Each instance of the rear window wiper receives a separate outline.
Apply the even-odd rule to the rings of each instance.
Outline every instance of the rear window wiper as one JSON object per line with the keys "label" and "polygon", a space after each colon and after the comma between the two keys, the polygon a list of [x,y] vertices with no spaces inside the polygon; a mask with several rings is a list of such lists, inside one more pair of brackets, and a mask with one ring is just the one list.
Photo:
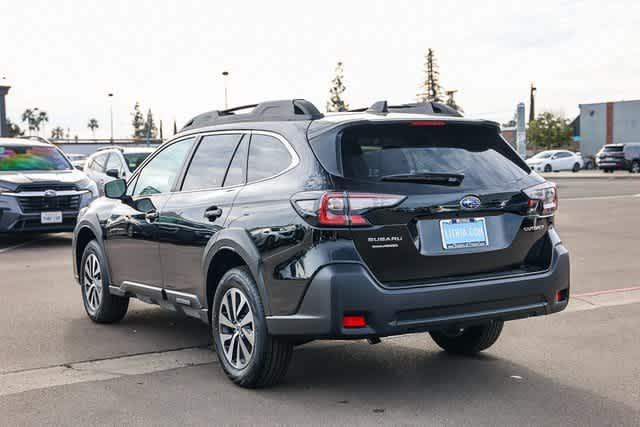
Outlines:
{"label": "rear window wiper", "polygon": [[400,182],[423,183],[450,186],[460,186],[464,178],[464,174],[460,173],[453,173],[427,172],[429,173],[407,174],[400,174],[388,175],[381,177],[381,181]]}

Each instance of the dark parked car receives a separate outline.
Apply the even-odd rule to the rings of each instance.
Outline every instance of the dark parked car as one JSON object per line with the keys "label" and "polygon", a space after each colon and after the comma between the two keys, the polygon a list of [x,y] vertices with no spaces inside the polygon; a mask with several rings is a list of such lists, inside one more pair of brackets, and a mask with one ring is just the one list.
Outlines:
{"label": "dark parked car", "polygon": [[209,322],[220,363],[231,380],[244,387],[271,386],[285,375],[295,345],[318,339],[368,339],[372,344],[386,336],[427,331],[446,352],[471,355],[490,347],[499,338],[504,321],[554,313],[566,308],[569,295],[569,256],[553,225],[557,201],[556,187],[532,171],[502,138],[497,123],[464,118],[444,105],[432,103],[389,106],[383,101],[360,111],[323,115],[307,100],[271,101],[247,107],[206,113],[191,120],[181,132],[151,155],[127,181],[115,180],[105,185],[106,198],[100,198],[82,211],[74,235],[74,269],[88,316],[96,322],[117,322],[125,316],[130,296],[167,307]]}
{"label": "dark parked car", "polygon": [[640,143],[622,143],[620,144],[610,144],[603,146],[597,154],[596,160],[598,168],[606,172],[612,172],[615,170],[626,170],[632,173],[640,173]]}
{"label": "dark parked car", "polygon": [[51,144],[34,140],[14,138],[0,138],[0,233],[13,232],[35,232],[70,231],[74,229],[78,212],[97,196],[97,187],[83,172],[76,170],[59,149]]}

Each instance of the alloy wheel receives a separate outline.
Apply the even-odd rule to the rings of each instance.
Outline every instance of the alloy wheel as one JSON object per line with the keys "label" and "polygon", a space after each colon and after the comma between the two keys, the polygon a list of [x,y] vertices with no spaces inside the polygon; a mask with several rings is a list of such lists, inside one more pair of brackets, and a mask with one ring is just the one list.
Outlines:
{"label": "alloy wheel", "polygon": [[102,297],[102,287],[103,285],[100,264],[95,254],[91,253],[85,260],[84,271],[84,278],[83,282],[85,298],[89,311],[93,314],[99,309]]}
{"label": "alloy wheel", "polygon": [[235,369],[244,369],[249,363],[253,354],[255,345],[255,327],[253,315],[248,299],[240,289],[236,288],[231,288],[226,291],[221,301],[218,316],[218,331],[220,342],[226,359]]}

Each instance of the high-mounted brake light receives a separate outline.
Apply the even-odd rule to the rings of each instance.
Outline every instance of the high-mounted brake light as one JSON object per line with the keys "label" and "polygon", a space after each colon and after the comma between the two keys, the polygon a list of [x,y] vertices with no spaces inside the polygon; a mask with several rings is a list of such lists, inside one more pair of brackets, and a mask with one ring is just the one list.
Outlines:
{"label": "high-mounted brake light", "polygon": [[540,214],[545,215],[551,215],[558,209],[558,193],[556,184],[551,182],[545,182],[528,188],[523,191],[529,199],[528,206],[531,209],[538,209]]}
{"label": "high-mounted brake light", "polygon": [[306,218],[311,217],[317,225],[333,227],[356,226],[367,226],[371,223],[365,218],[364,214],[373,209],[389,207],[395,206],[404,200],[405,196],[385,194],[369,193],[335,192],[325,192],[320,197],[315,204],[315,208],[311,208],[313,201],[304,199],[299,199],[294,202],[299,212]]}
{"label": "high-mounted brake light", "polygon": [[447,122],[440,120],[419,120],[417,121],[413,121],[409,123],[410,126],[417,127],[434,127],[445,126]]}

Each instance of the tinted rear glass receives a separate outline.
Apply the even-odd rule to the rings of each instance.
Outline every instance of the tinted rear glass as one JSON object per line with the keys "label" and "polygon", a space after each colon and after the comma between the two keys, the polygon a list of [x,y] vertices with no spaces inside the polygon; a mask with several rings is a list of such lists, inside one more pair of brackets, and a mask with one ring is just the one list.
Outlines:
{"label": "tinted rear glass", "polygon": [[15,171],[38,170],[65,170],[73,168],[58,149],[52,146],[28,146],[6,145],[0,147],[0,171]]}
{"label": "tinted rear glass", "polygon": [[603,146],[603,151],[608,152],[622,152],[624,147],[622,146],[605,146],[604,148]]}
{"label": "tinted rear glass", "polygon": [[474,125],[414,126],[404,124],[362,125],[349,127],[338,136],[338,149],[343,177],[360,181],[381,181],[383,177],[391,175],[411,175],[429,173],[448,173],[465,174],[460,189],[470,189],[505,186],[504,184],[516,181],[528,175],[530,170],[492,127]]}

